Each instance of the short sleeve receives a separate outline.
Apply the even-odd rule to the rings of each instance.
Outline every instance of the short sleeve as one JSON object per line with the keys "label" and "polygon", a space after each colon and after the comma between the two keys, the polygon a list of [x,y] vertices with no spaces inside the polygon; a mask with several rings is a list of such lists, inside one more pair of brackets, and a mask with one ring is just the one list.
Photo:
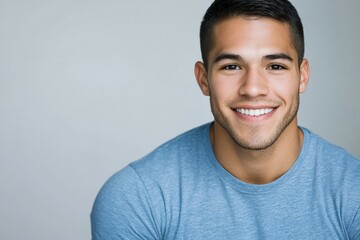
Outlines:
{"label": "short sleeve", "polygon": [[354,218],[349,231],[349,235],[351,240],[360,240],[360,206],[357,210],[356,214]]}
{"label": "short sleeve", "polygon": [[104,185],[96,197],[91,214],[91,222],[92,240],[139,239],[160,239],[153,213],[150,200],[147,192],[140,178],[132,167],[128,166],[110,178]]}

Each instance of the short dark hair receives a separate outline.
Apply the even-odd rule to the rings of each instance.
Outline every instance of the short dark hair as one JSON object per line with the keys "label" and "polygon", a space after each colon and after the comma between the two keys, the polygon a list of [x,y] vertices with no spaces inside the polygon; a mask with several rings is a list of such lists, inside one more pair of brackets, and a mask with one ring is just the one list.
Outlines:
{"label": "short dark hair", "polygon": [[275,19],[275,20],[289,24],[294,47],[298,55],[298,63],[301,64],[304,56],[304,35],[302,22],[295,7],[287,0],[215,0],[205,13],[200,29],[200,41],[202,58],[206,68],[208,63],[208,56],[213,44],[212,34],[214,26],[221,21],[234,17],[242,16],[245,17],[265,17]]}

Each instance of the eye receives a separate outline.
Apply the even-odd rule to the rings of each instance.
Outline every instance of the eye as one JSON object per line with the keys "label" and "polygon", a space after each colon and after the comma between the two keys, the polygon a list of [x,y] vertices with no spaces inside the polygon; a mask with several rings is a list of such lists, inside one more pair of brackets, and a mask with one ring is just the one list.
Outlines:
{"label": "eye", "polygon": [[282,65],[278,64],[274,64],[270,65],[267,69],[272,70],[282,70],[286,69],[286,67]]}
{"label": "eye", "polygon": [[231,64],[233,65],[227,65],[222,68],[222,69],[227,70],[238,70],[241,68],[237,65]]}

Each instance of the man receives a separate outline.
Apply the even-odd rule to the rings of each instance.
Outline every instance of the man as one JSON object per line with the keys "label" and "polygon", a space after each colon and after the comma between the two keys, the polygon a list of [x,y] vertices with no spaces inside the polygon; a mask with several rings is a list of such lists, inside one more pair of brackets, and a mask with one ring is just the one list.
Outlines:
{"label": "man", "polygon": [[99,193],[94,205],[92,215],[92,239],[360,239],[360,162],[342,149],[327,142],[306,129],[298,127],[297,114],[299,103],[299,94],[305,92],[309,77],[309,63],[304,57],[304,41],[302,24],[295,8],[286,0],[216,0],[206,12],[200,30],[200,37],[203,62],[195,63],[195,76],[203,94],[210,97],[211,108],[215,120],[181,135],[161,146],[145,157],[133,163],[110,178]]}

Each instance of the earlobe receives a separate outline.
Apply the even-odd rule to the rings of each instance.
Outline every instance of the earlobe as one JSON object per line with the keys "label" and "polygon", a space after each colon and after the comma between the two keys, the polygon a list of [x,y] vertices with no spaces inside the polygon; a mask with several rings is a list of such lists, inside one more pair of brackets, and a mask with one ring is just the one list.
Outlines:
{"label": "earlobe", "polygon": [[208,81],[207,74],[204,64],[201,62],[199,61],[195,63],[194,72],[197,82],[202,92],[205,96],[209,96],[210,94],[209,85]]}
{"label": "earlobe", "polygon": [[306,90],[308,83],[310,75],[310,70],[309,63],[307,59],[303,59],[303,60],[300,66],[300,80],[299,91],[300,93],[304,93]]}

